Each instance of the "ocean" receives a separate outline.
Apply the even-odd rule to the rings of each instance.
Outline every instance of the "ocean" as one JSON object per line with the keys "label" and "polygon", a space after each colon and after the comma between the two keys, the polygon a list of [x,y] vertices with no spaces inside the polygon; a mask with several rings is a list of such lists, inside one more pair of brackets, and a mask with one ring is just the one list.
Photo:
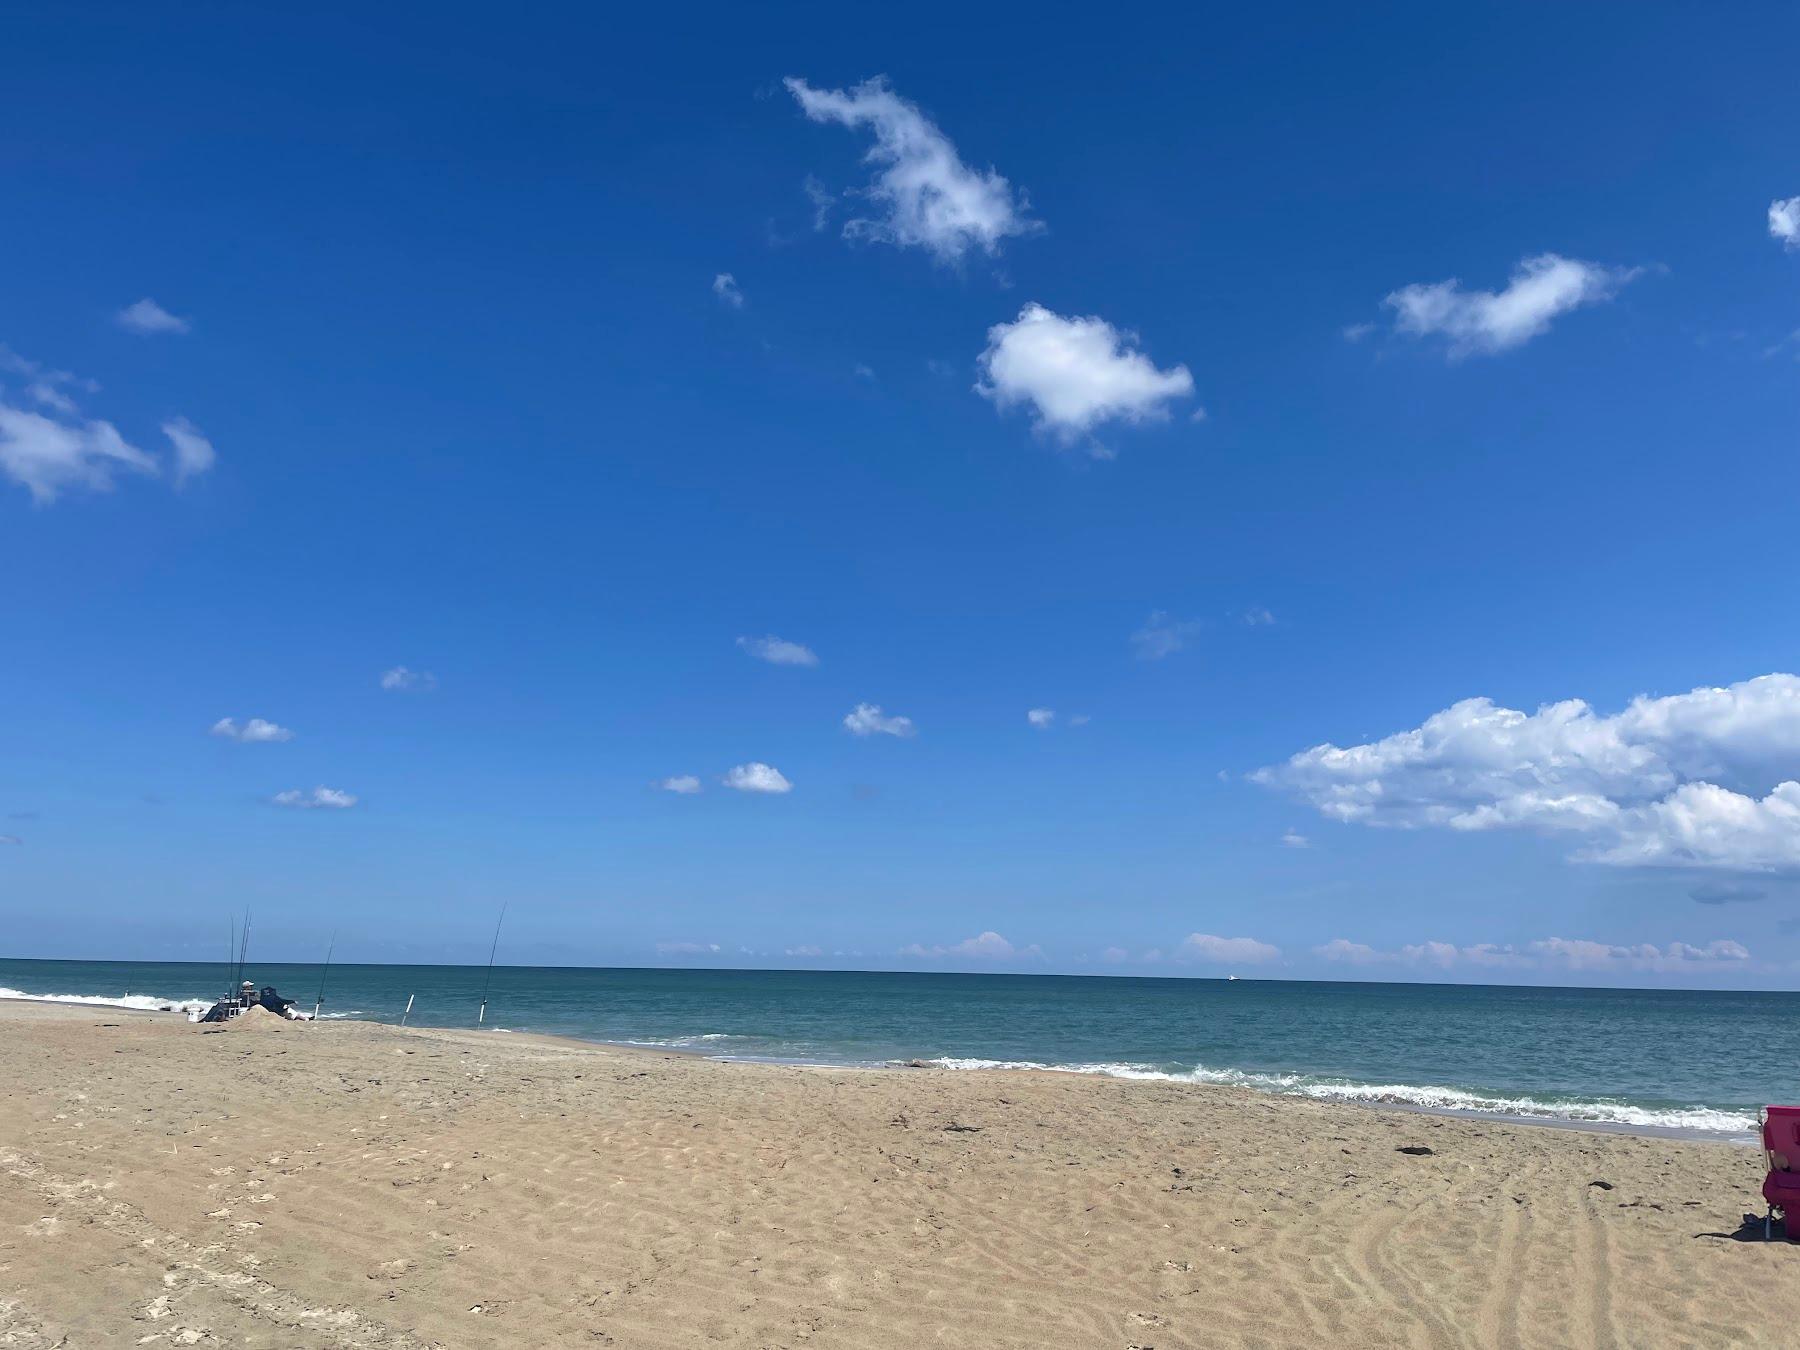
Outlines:
{"label": "ocean", "polygon": [[[916,1059],[951,1068],[1030,1067],[1180,1082],[1231,1084],[1334,1101],[1393,1104],[1438,1111],[1726,1137],[1751,1132],[1760,1105],[1800,1099],[1800,1075],[1788,1039],[1800,1019],[1800,994],[1022,975],[499,967],[494,968],[486,1026],[743,1059],[859,1066],[893,1066]],[[54,998],[144,1008],[205,1006],[223,989],[223,964],[0,960],[0,997]],[[412,1024],[473,1028],[486,972],[480,967],[345,964],[329,970],[323,1016],[395,1022],[413,995]],[[311,1009],[321,979],[318,965],[254,964],[245,973]]]}

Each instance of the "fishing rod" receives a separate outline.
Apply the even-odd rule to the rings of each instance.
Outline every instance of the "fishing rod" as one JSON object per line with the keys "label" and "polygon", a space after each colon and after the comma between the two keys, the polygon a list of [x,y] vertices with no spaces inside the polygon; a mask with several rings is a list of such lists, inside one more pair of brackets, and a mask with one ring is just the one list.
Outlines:
{"label": "fishing rod", "polygon": [[235,988],[233,960],[237,947],[237,931],[235,914],[229,916],[229,936],[227,952],[226,970],[228,983],[225,997],[229,998],[235,995]]}
{"label": "fishing rod", "polygon": [[251,911],[247,906],[245,919],[240,938],[237,967],[233,990],[234,994],[241,986],[246,961],[251,924]]}
{"label": "fishing rod", "polygon": [[328,973],[335,944],[335,929],[329,942],[327,954],[322,969],[319,990],[312,1019],[317,1020],[322,1006],[326,977]]}
{"label": "fishing rod", "polygon": [[507,905],[503,902],[493,939],[480,1007],[478,1013],[478,1026],[483,1025],[485,1018],[485,1010],[488,1003],[488,996],[498,939],[504,919]]}

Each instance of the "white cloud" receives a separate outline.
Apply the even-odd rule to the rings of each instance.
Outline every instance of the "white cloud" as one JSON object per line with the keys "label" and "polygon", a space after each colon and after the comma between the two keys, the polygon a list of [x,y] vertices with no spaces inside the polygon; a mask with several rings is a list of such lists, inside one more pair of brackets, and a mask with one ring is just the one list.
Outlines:
{"label": "white cloud", "polygon": [[216,460],[216,452],[211,442],[185,417],[177,417],[162,424],[162,430],[173,446],[175,457],[175,479],[178,484],[193,476],[211,470]]}
{"label": "white cloud", "polygon": [[831,212],[836,203],[836,197],[815,177],[809,174],[803,181],[803,190],[813,208],[813,227],[815,231],[823,231],[827,226]]}
{"label": "white cloud", "polygon": [[1698,947],[1677,941],[1660,948],[1656,944],[1613,945],[1589,940],[1552,937],[1517,945],[1485,943],[1463,946],[1437,941],[1408,945],[1389,952],[1339,937],[1313,949],[1314,954],[1328,961],[1359,966],[1386,965],[1450,970],[1459,967],[1540,971],[1625,972],[1668,972],[1730,966],[1750,960],[1751,952],[1734,940],[1718,939]]}
{"label": "white cloud", "polygon": [[789,957],[812,958],[822,957],[825,953],[821,947],[814,945],[801,945],[799,946],[786,948],[783,954]]}
{"label": "white cloud", "polygon": [[1043,708],[1034,708],[1027,711],[1026,715],[1028,722],[1034,729],[1047,730],[1053,726],[1056,715],[1054,710]]}
{"label": "white cloud", "polygon": [[712,286],[713,292],[721,302],[733,308],[743,308],[746,302],[745,297],[731,273],[720,273],[715,276]]}
{"label": "white cloud", "polygon": [[189,320],[170,313],[152,299],[145,297],[121,310],[115,316],[118,324],[129,331],[143,335],[170,333],[182,334],[190,331],[191,325]]}
{"label": "white cloud", "polygon": [[[845,237],[864,237],[901,246],[924,247],[944,261],[958,260],[973,247],[994,255],[1005,238],[1035,232],[1043,227],[1026,216],[1026,203],[996,171],[977,172],[964,163],[951,141],[911,102],[894,93],[880,76],[846,91],[817,89],[797,77],[783,81],[809,119],[872,131],[875,140],[865,159],[878,169],[865,194],[882,212],[879,219],[851,219],[844,228]],[[829,202],[810,190],[816,209],[815,224],[822,229]]]}
{"label": "white cloud", "polygon": [[1151,613],[1143,626],[1131,635],[1130,642],[1136,657],[1141,660],[1158,660],[1183,649],[1198,635],[1202,627],[1198,620],[1177,620],[1162,610]]}
{"label": "white cloud", "polygon": [[793,788],[791,782],[772,766],[759,762],[752,762],[731,768],[721,780],[726,787],[740,791],[769,794],[785,794]]}
{"label": "white cloud", "polygon": [[159,471],[154,458],[128,443],[111,423],[104,421],[60,420],[0,402],[0,471],[25,487],[38,505],[48,505],[65,489],[80,488],[101,492],[111,488],[115,472],[121,469],[153,475]]}
{"label": "white cloud", "polygon": [[48,368],[37,362],[22,357],[0,343],[0,374],[14,374],[24,378],[26,395],[31,401],[72,418],[78,414],[77,405],[69,390],[73,389],[88,393],[98,392],[99,386],[96,382],[79,377],[68,371]]}
{"label": "white cloud", "polygon": [[907,739],[917,734],[912,719],[901,716],[884,716],[881,708],[877,705],[860,703],[843,720],[844,727],[858,737],[866,737],[877,734],[884,734]]}
{"label": "white cloud", "polygon": [[209,730],[212,735],[245,743],[263,743],[282,742],[292,739],[294,734],[291,730],[261,718],[251,718],[241,725],[232,718],[226,717],[215,722]]}
{"label": "white cloud", "polygon": [[13,835],[0,835],[0,846],[20,846],[23,842],[20,837]]}
{"label": "white cloud", "polygon": [[1276,618],[1268,608],[1259,606],[1253,606],[1244,613],[1242,621],[1247,626],[1255,627],[1274,626],[1277,622]]}
{"label": "white cloud", "polygon": [[1466,291],[1458,280],[1407,286],[1388,295],[1384,303],[1395,311],[1395,327],[1401,334],[1444,337],[1452,357],[1496,353],[1514,348],[1545,332],[1554,318],[1579,307],[1608,300],[1641,273],[1641,269],[1613,268],[1547,253],[1521,260],[1503,291]]}
{"label": "white cloud", "polygon": [[653,946],[660,955],[711,955],[722,951],[718,943],[706,943],[687,941],[657,941]]}
{"label": "white cloud", "polygon": [[698,777],[691,775],[678,775],[666,778],[657,782],[656,787],[662,790],[681,795],[690,795],[699,794],[702,790],[702,784]]}
{"label": "white cloud", "polygon": [[1379,952],[1366,944],[1356,943],[1340,937],[1313,949],[1315,955],[1328,960],[1355,965],[1374,964],[1391,958],[1387,954]]}
{"label": "white cloud", "polygon": [[428,692],[437,688],[437,679],[433,673],[414,671],[402,665],[386,670],[380,678],[380,688],[392,692]]}
{"label": "white cloud", "polygon": [[1282,834],[1280,842],[1284,847],[1296,849],[1306,849],[1310,847],[1310,842],[1307,837],[1290,828]]}
{"label": "white cloud", "polygon": [[1100,953],[1100,959],[1109,964],[1117,964],[1130,960],[1130,954],[1128,950],[1117,946],[1109,946]]}
{"label": "white cloud", "polygon": [[1772,201],[1768,211],[1768,226],[1770,235],[1789,249],[1800,249],[1800,195],[1788,199]]}
{"label": "white cloud", "polygon": [[347,809],[357,805],[358,798],[350,793],[327,787],[319,786],[309,791],[294,789],[277,793],[272,800],[274,804],[300,809]]}
{"label": "white cloud", "polygon": [[[1035,430],[1071,444],[1108,421],[1139,422],[1165,419],[1169,402],[1193,395],[1193,379],[1184,365],[1161,371],[1135,345],[1138,339],[1097,317],[1065,318],[1036,303],[1027,303],[1015,322],[995,324],[988,332],[988,346],[977,360],[983,379],[974,388],[1003,410],[1022,403],[1031,407]],[[1091,445],[1094,456],[1108,459],[1111,453]]]}
{"label": "white cloud", "polygon": [[803,645],[771,635],[758,638],[740,636],[736,641],[739,647],[752,656],[769,664],[790,666],[815,667],[819,665],[819,659],[813,651]]}
{"label": "white cloud", "polygon": [[1226,938],[1202,933],[1192,933],[1183,940],[1178,950],[1178,958],[1192,959],[1218,964],[1261,964],[1280,958],[1280,948],[1249,937]]}
{"label": "white cloud", "polygon": [[1294,791],[1333,820],[1403,828],[1436,827],[1470,831],[1516,828],[1569,834],[1586,840],[1578,859],[1608,864],[1766,871],[1800,871],[1800,784],[1787,778],[1800,756],[1800,676],[1773,673],[1733,685],[1659,698],[1639,697],[1618,714],[1601,717],[1580,699],[1545,705],[1530,714],[1498,706],[1484,698],[1468,699],[1434,715],[1415,729],[1349,748],[1323,744],[1252,775],[1253,781]]}
{"label": "white cloud", "polygon": [[1037,943],[1019,949],[997,932],[989,930],[949,946],[912,944],[900,949],[898,955],[925,958],[961,957],[997,960],[1038,959],[1044,955]]}

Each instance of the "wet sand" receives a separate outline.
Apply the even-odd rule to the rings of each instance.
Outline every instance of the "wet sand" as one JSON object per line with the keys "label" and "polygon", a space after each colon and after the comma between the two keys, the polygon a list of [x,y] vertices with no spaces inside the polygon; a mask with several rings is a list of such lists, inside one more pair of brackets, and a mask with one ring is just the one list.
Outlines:
{"label": "wet sand", "polygon": [[1772,1345],[1800,1310],[1800,1246],[1733,1240],[1747,1211],[1760,1211],[1761,1154],[1723,1144],[1528,1127],[1264,1096],[1233,1089],[1023,1072],[855,1071],[737,1063],[524,1036],[339,1023],[217,1030],[154,1014],[0,1002],[0,1346],[647,1346],[999,1347],[1404,1346]]}

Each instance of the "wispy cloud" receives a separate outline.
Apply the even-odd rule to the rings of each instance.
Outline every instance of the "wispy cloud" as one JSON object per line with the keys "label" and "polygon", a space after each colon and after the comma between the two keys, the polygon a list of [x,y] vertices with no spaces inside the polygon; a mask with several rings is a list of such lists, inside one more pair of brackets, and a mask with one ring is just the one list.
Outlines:
{"label": "wispy cloud", "polygon": [[1660,947],[1654,944],[1617,945],[1588,940],[1551,937],[1518,945],[1481,943],[1464,946],[1438,941],[1428,941],[1385,951],[1339,937],[1313,949],[1314,954],[1328,961],[1359,966],[1382,965],[1450,970],[1458,968],[1602,972],[1664,972],[1733,966],[1750,960],[1750,951],[1735,941],[1720,939],[1698,946],[1676,942]]}
{"label": "wispy cloud", "polygon": [[191,320],[172,314],[151,298],[145,297],[119,311],[115,317],[119,326],[131,332],[143,335],[170,334],[185,334],[191,330]]}
{"label": "wispy cloud", "polygon": [[1283,847],[1294,849],[1305,849],[1310,848],[1310,841],[1306,836],[1290,828],[1282,834],[1280,841]]}
{"label": "wispy cloud", "polygon": [[0,835],[0,846],[20,846],[23,842],[19,836],[7,834],[5,835]]}
{"label": "wispy cloud", "polygon": [[[1022,404],[1031,410],[1035,430],[1067,444],[1073,444],[1113,420],[1131,423],[1167,419],[1169,403],[1192,395],[1195,383],[1184,364],[1162,371],[1136,347],[1137,337],[1096,317],[1066,318],[1037,303],[1027,303],[1016,320],[990,327],[987,347],[977,359],[982,378],[974,388],[1003,411]],[[1087,450],[1097,458],[1112,458],[1110,451],[1092,442]]]}
{"label": "wispy cloud", "polygon": [[721,302],[732,308],[742,309],[747,300],[731,272],[724,272],[716,275],[712,284],[712,291]]}
{"label": "wispy cloud", "polygon": [[433,673],[421,671],[414,671],[403,665],[387,669],[380,678],[380,686],[383,690],[393,692],[428,692],[436,689],[438,681]]}
{"label": "wispy cloud", "polygon": [[749,637],[741,636],[736,640],[739,647],[754,658],[773,665],[806,667],[810,668],[819,666],[819,659],[809,647],[771,635],[760,637]]}
{"label": "wispy cloud", "polygon": [[702,784],[698,777],[691,775],[676,775],[658,781],[655,785],[658,789],[680,795],[693,795],[702,792]]}
{"label": "wispy cloud", "polygon": [[764,794],[785,794],[792,790],[792,783],[774,767],[762,762],[752,762],[731,768],[720,781],[728,788],[739,791]]}
{"label": "wispy cloud", "polygon": [[175,459],[175,479],[178,484],[192,477],[209,471],[216,463],[216,452],[212,443],[186,417],[176,417],[163,423],[161,428],[173,447]]}
{"label": "wispy cloud", "polygon": [[[1043,228],[1026,215],[1026,203],[996,171],[978,172],[966,165],[950,140],[914,104],[896,94],[880,76],[847,90],[818,89],[799,78],[787,78],[785,85],[810,120],[870,131],[875,140],[865,159],[878,170],[862,195],[879,208],[879,216],[851,219],[844,227],[845,236],[924,248],[945,262],[960,259],[972,248],[994,255],[1005,238],[1027,234]],[[815,224],[822,229],[829,206],[821,191],[814,196]]]}
{"label": "wispy cloud", "polygon": [[880,706],[861,702],[843,720],[843,727],[860,738],[880,734],[903,738],[909,738],[916,735],[916,729],[911,719],[903,716],[885,716]]}
{"label": "wispy cloud", "polygon": [[1173,618],[1166,611],[1153,611],[1142,627],[1132,634],[1130,640],[1134,655],[1141,660],[1159,660],[1183,649],[1198,636],[1203,626],[1198,620],[1185,620]]}
{"label": "wispy cloud", "polygon": [[1409,285],[1388,295],[1384,302],[1394,313],[1396,331],[1413,336],[1442,338],[1452,359],[1511,350],[1547,331],[1553,319],[1574,309],[1610,300],[1622,287],[1641,275],[1642,269],[1609,267],[1547,253],[1521,260],[1505,288],[1499,291],[1466,290],[1458,280]]}
{"label": "wispy cloud", "polygon": [[319,785],[311,790],[292,789],[278,793],[271,799],[274,804],[295,809],[318,809],[339,810],[354,807],[358,801],[357,797],[345,791]]}
{"label": "wispy cloud", "polygon": [[1027,711],[1026,716],[1028,722],[1035,730],[1048,730],[1054,725],[1056,717],[1055,711],[1047,708],[1032,708]]}
{"label": "wispy cloud", "polygon": [[1602,717],[1578,698],[1544,705],[1532,713],[1501,707],[1484,698],[1467,699],[1435,714],[1416,728],[1349,748],[1323,744],[1251,775],[1253,782],[1294,791],[1330,819],[1376,826],[1479,831],[1519,828],[1582,839],[1577,860],[1609,865],[1800,873],[1800,782],[1786,776],[1800,759],[1800,676],[1777,673],[1726,686],[1660,698],[1640,697],[1619,713]]}
{"label": "wispy cloud", "polygon": [[719,953],[721,949],[720,944],[714,943],[687,941],[658,941],[653,945],[659,955],[710,955]]}
{"label": "wispy cloud", "polygon": [[115,474],[121,470],[149,475],[160,472],[154,458],[127,442],[109,421],[56,418],[0,401],[0,471],[26,488],[38,506],[47,505],[68,489],[107,491],[113,486]]}
{"label": "wispy cloud", "polygon": [[1223,937],[1198,932],[1187,935],[1176,950],[1175,959],[1185,959],[1223,965],[1240,965],[1263,964],[1278,959],[1281,954],[1279,947],[1250,937]]}
{"label": "wispy cloud", "polygon": [[261,718],[251,718],[242,724],[229,717],[220,719],[211,726],[210,735],[245,743],[263,743],[284,742],[292,739],[294,734],[291,730]]}

